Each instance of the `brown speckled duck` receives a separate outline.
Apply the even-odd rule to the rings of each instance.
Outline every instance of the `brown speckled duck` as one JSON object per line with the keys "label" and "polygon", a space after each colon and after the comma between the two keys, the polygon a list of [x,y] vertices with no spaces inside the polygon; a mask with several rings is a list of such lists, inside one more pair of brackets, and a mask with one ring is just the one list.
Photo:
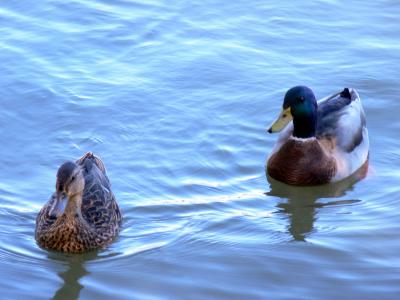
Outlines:
{"label": "brown speckled duck", "polygon": [[267,163],[267,171],[270,176],[277,180],[293,185],[316,185],[339,181],[349,176],[368,163],[369,141],[364,111],[358,93],[353,89],[346,88],[342,91],[327,97],[317,103],[315,96],[310,88],[303,86],[297,86],[288,90],[285,96],[281,114],[268,131],[270,133],[282,131]]}
{"label": "brown speckled duck", "polygon": [[75,162],[66,162],[58,169],[55,192],[39,213],[36,220],[35,238],[40,246],[47,249],[71,253],[80,253],[104,247],[114,239],[119,231],[122,219],[120,211],[109,182],[104,165],[100,158],[88,152],[81,158]]}

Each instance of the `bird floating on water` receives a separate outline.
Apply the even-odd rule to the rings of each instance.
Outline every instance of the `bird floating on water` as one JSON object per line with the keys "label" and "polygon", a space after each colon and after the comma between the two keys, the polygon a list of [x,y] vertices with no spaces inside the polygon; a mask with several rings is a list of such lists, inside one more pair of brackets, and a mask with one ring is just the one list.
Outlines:
{"label": "bird floating on water", "polygon": [[38,214],[36,221],[35,237],[38,244],[42,247],[47,249],[71,253],[80,253],[107,246],[117,235],[121,225],[122,217],[103,164],[100,158],[89,152],[75,162],[67,162],[60,166],[57,173],[56,190]]}
{"label": "bird floating on water", "polygon": [[269,133],[282,131],[267,162],[267,172],[274,179],[293,185],[316,185],[339,181],[349,176],[368,163],[369,141],[365,115],[360,98],[355,89],[346,88],[342,91],[327,97],[317,102],[312,90],[305,86],[297,86],[288,90],[284,98],[282,113],[269,129]]}

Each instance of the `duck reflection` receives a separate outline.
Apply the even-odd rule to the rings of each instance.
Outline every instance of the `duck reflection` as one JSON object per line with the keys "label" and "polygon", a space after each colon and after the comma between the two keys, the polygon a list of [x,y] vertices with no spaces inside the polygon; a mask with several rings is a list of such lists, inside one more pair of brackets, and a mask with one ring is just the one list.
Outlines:
{"label": "duck reflection", "polygon": [[275,180],[267,175],[267,178],[270,185],[270,191],[266,194],[270,196],[274,196],[286,199],[288,200],[277,204],[279,209],[278,213],[283,213],[289,216],[290,222],[288,230],[295,240],[301,241],[305,241],[308,234],[312,232],[314,228],[314,222],[317,220],[316,209],[326,206],[337,205],[342,205],[356,203],[362,201],[355,199],[330,201],[321,203],[316,201],[321,198],[334,198],[344,196],[347,192],[352,190],[355,183],[362,179],[366,176],[368,169],[368,162],[362,167],[356,173],[342,181],[325,185],[310,187],[291,186]]}
{"label": "duck reflection", "polygon": [[94,259],[97,257],[97,253],[93,252],[81,255],[73,254],[66,255],[52,252],[47,256],[51,259],[61,261],[65,267],[65,269],[58,273],[59,277],[63,280],[63,284],[55,293],[52,299],[57,300],[66,299],[71,300],[78,299],[81,291],[84,286],[80,282],[83,277],[89,274],[85,267],[86,262]]}

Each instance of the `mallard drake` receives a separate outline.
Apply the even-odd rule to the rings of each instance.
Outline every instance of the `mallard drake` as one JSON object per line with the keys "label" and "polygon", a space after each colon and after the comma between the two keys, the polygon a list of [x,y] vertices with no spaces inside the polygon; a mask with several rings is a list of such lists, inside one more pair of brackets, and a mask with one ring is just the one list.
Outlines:
{"label": "mallard drake", "polygon": [[274,148],[267,162],[267,172],[274,179],[293,185],[316,185],[339,181],[352,174],[365,164],[368,160],[369,144],[368,132],[366,126],[366,121],[360,98],[356,90],[347,88],[340,92],[329,96],[317,102],[312,90],[305,86],[297,86],[288,90],[284,98],[283,108],[278,118],[269,129],[269,133],[282,131]]}
{"label": "mallard drake", "polygon": [[79,253],[103,247],[111,242],[118,234],[122,219],[120,211],[109,182],[104,165],[100,158],[91,153],[87,153],[75,162],[66,162],[58,169],[56,183],[56,190],[38,214],[36,221],[35,237],[38,244],[42,247],[47,249],[71,253]]}

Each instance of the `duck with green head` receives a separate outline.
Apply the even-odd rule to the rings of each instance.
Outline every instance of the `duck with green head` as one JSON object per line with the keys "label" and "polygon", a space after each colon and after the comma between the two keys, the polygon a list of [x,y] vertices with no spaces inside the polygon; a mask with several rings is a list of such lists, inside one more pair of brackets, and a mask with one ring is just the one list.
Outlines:
{"label": "duck with green head", "polygon": [[267,172],[274,179],[293,185],[316,185],[339,181],[351,175],[367,163],[369,147],[368,131],[366,125],[365,116],[359,95],[355,90],[346,88],[342,91],[329,96],[318,102],[312,90],[305,86],[297,86],[288,90],[284,98],[282,111],[278,118],[268,130],[269,133],[282,132],[267,162]]}

